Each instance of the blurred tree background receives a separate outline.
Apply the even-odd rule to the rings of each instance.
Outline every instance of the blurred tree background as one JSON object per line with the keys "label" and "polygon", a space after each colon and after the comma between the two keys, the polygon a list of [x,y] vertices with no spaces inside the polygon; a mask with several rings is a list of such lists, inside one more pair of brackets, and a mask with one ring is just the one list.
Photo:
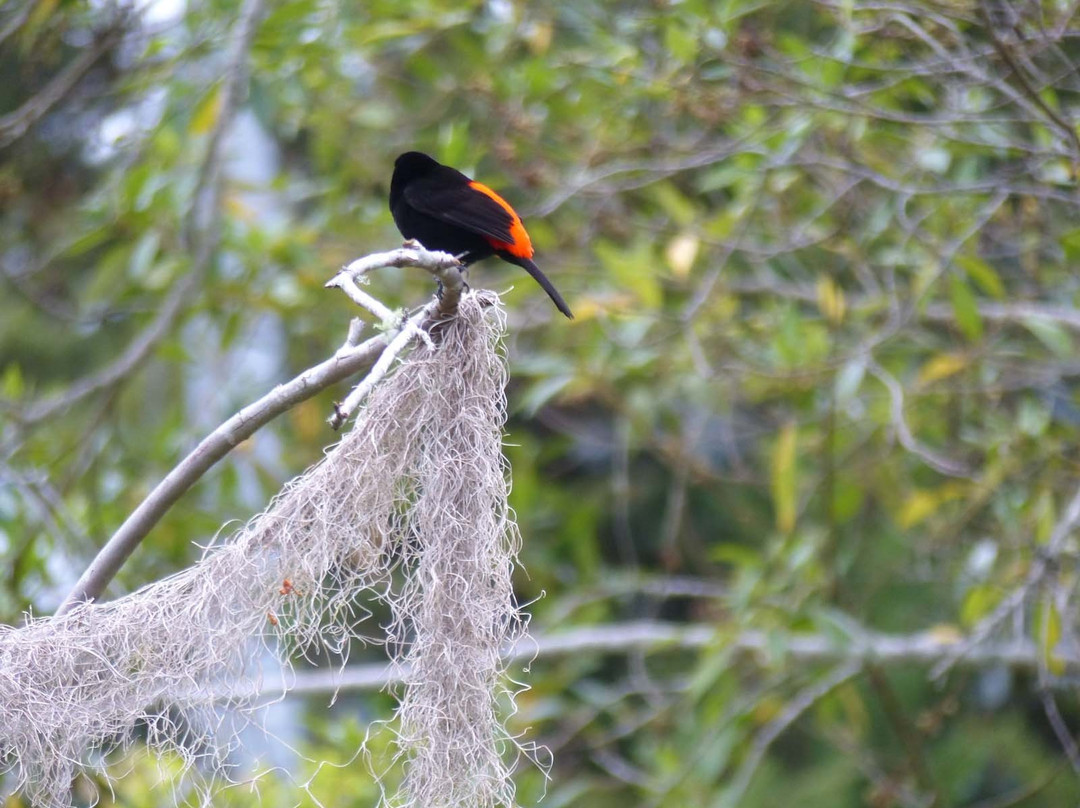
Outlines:
{"label": "blurred tree background", "polygon": [[[552,753],[551,778],[524,762],[518,776],[521,803],[561,806],[1064,806],[1080,802],[1076,524],[1080,519],[1080,362],[1079,25],[1072,0],[974,1],[579,0],[529,4],[510,0],[273,0],[6,1],[0,21],[0,621],[53,610],[98,547],[195,442],[241,406],[335,351],[355,307],[321,286],[348,260],[401,242],[385,205],[394,156],[417,147],[501,190],[524,214],[542,266],[578,315],[566,323],[523,271],[491,261],[473,268],[469,283],[507,293],[512,416],[505,448],[513,466],[513,505],[525,540],[518,589],[538,638],[585,631],[571,653],[540,652],[516,677],[528,685],[511,726]],[[113,596],[187,565],[225,522],[246,519],[335,439],[323,420],[345,387],[307,401],[245,443],[180,502],[123,570]],[[371,721],[390,715],[389,696],[357,689],[327,712],[328,694],[295,697],[274,731],[311,759],[348,762]],[[294,805],[303,779],[325,806],[374,805],[379,791],[362,759],[337,769],[293,761],[259,781],[264,805]],[[368,290],[392,306],[417,305],[433,291],[423,272],[382,270]],[[156,805],[154,769],[138,762],[105,804]],[[284,743],[260,739],[248,744],[272,760]],[[236,34],[242,14],[258,20],[250,42]],[[354,659],[377,666],[384,652],[374,646]],[[252,795],[233,788],[220,799],[251,805]],[[222,88],[239,75],[244,92],[232,98]]]}

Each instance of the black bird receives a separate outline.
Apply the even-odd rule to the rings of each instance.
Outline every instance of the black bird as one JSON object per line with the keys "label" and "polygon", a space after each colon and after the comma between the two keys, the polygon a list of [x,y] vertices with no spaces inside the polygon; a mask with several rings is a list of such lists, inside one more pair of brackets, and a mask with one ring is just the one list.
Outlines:
{"label": "black bird", "polygon": [[530,238],[514,208],[493,190],[423,153],[412,151],[400,155],[396,160],[390,188],[389,204],[396,226],[405,238],[418,240],[426,249],[444,251],[459,257],[467,265],[494,255],[523,268],[537,281],[564,315],[572,319],[573,314],[561,295],[532,260],[534,253]]}

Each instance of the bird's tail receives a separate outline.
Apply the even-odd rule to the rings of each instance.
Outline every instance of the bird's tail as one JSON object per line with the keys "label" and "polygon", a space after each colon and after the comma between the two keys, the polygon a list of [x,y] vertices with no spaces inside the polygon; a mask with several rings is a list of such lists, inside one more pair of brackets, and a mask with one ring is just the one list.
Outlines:
{"label": "bird's tail", "polygon": [[549,280],[535,263],[531,259],[514,256],[508,259],[525,269],[539,284],[552,300],[560,312],[568,318],[573,320],[573,314],[565,301]]}

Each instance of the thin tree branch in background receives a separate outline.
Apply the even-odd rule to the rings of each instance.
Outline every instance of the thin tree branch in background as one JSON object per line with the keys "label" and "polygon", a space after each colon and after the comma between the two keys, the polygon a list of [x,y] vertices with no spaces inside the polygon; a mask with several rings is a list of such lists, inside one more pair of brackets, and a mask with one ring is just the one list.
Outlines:
{"label": "thin tree branch in background", "polygon": [[[503,651],[513,660],[530,662],[539,659],[602,654],[653,653],[705,650],[721,646],[737,654],[756,656],[773,663],[781,654],[800,664],[857,664],[860,668],[870,661],[885,666],[899,664],[934,665],[947,658],[965,641],[933,629],[906,635],[860,631],[847,641],[822,634],[792,634],[784,636],[749,630],[731,637],[715,624],[680,624],[657,621],[636,621],[586,627],[529,638]],[[298,671],[285,689],[294,694],[376,690],[408,681],[408,669],[374,662],[332,670]],[[1040,649],[1029,639],[980,644],[962,658],[963,665],[975,668],[1003,666],[1023,671],[1036,671]],[[221,691],[219,698],[228,699],[252,696],[249,686]],[[1067,651],[1057,657],[1069,667],[1080,668],[1080,654]],[[283,684],[264,682],[260,692],[266,696],[279,695]],[[1055,687],[1072,685],[1063,677],[1050,683]]]}
{"label": "thin tree branch in background", "polygon": [[221,100],[217,119],[209,134],[205,157],[200,168],[191,207],[184,223],[185,236],[194,244],[215,243],[220,239],[220,221],[221,171],[225,137],[238,111],[242,97],[247,88],[249,71],[248,57],[263,9],[265,0],[245,0],[233,28],[222,78]]}
{"label": "thin tree branch in background", "polygon": [[765,152],[762,148],[749,145],[753,137],[767,130],[768,122],[764,122],[757,130],[742,138],[721,145],[701,146],[690,155],[657,159],[619,160],[591,169],[584,167],[574,172],[575,178],[554,184],[559,190],[553,193],[536,208],[525,212],[530,216],[547,217],[572,197],[605,180],[621,174],[648,174],[650,182],[668,176],[718,163],[740,153],[751,153],[764,156]]}
{"label": "thin tree branch in background", "polygon": [[1038,626],[1038,635],[1041,639],[1043,647],[1037,657],[1037,670],[1040,699],[1047,719],[1058,741],[1061,745],[1075,774],[1080,775],[1080,748],[1061,713],[1054,694],[1051,690],[1051,678],[1048,666],[1048,656],[1054,652],[1048,645],[1050,634],[1050,622],[1052,618],[1052,609],[1048,607],[1043,609],[1041,619],[1042,625]]}
{"label": "thin tree branch in background", "polygon": [[939,678],[962,658],[975,651],[999,625],[1024,604],[1034,589],[1041,585],[1045,578],[1055,569],[1066,540],[1080,522],[1080,487],[1078,487],[1053,531],[1047,543],[1035,553],[1026,579],[988,615],[975,626],[968,637],[932,668],[931,673],[932,678]]}
{"label": "thin tree branch in background", "polygon": [[971,805],[967,808],[1013,808],[1024,803],[1045,789],[1056,779],[1064,768],[1059,765],[1052,768],[1043,777],[1031,784],[1021,786],[1003,795],[987,799]]}
{"label": "thin tree branch in background", "polygon": [[823,698],[840,686],[858,675],[863,666],[859,659],[842,664],[829,674],[802,690],[784,706],[779,715],[765,726],[755,737],[751,747],[735,775],[726,793],[729,804],[738,805],[772,744],[801,716]]}
{"label": "thin tree branch in background", "polygon": [[36,4],[34,0],[24,0],[22,6],[13,13],[5,25],[0,31],[0,46],[25,24]]}
{"label": "thin tree branch in background", "polygon": [[[1024,325],[1026,321],[1039,320],[1054,323],[1074,331],[1080,331],[1080,310],[1072,307],[1034,301],[1005,302],[979,301],[977,307],[978,315],[984,320],[1012,325]],[[758,279],[734,279],[723,282],[723,289],[738,294],[775,296],[816,305],[819,295],[813,286]],[[950,304],[929,302],[916,315],[929,321],[951,324],[956,322],[955,310]],[[880,303],[872,296],[851,296],[846,303],[851,311],[875,308]]]}
{"label": "thin tree branch in background", "polygon": [[650,778],[646,772],[630,763],[623,757],[612,750],[611,746],[605,746],[593,751],[590,758],[596,765],[614,779],[639,788],[647,788],[650,784]]}
{"label": "thin tree branch in background", "polygon": [[1049,688],[1041,686],[1039,695],[1048,721],[1056,737],[1064,750],[1074,772],[1080,775],[1080,748],[1068,727],[1060,711],[1054,695]]}
{"label": "thin tree branch in background", "polygon": [[[88,396],[116,385],[142,364],[147,359],[154,348],[165,338],[191,295],[199,286],[205,270],[205,263],[199,260],[185,276],[177,280],[160,306],[152,321],[124,350],[113,362],[92,375],[79,379],[63,391],[43,400],[37,401],[12,415],[27,426],[43,422],[65,411]],[[208,262],[210,253],[205,256]]]}
{"label": "thin tree branch in background", "polygon": [[1026,73],[1018,63],[1010,48],[999,36],[987,5],[987,0],[979,0],[976,5],[985,30],[998,54],[1010,69],[1025,94],[1050,120],[1063,134],[1073,149],[1073,170],[1074,176],[1080,161],[1080,139],[1075,126],[1064,118],[1061,113],[1048,104],[1037,89],[1031,84]]}
{"label": "thin tree branch in background", "polygon": [[220,241],[220,168],[225,133],[236,116],[242,91],[247,81],[247,57],[263,5],[263,0],[246,0],[235,25],[226,68],[220,110],[210,134],[198,181],[183,227],[193,255],[192,265],[186,274],[174,284],[151,322],[113,362],[93,375],[80,379],[65,390],[49,398],[31,404],[14,415],[27,426],[42,422],[62,412],[88,396],[119,383],[144,362],[156,347],[168,334],[193,294],[199,289]]}
{"label": "thin tree branch in background", "polygon": [[945,456],[923,445],[911,432],[904,413],[904,392],[897,379],[872,359],[868,364],[868,369],[888,390],[891,400],[892,422],[900,444],[908,451],[916,456],[933,469],[946,476],[969,478],[972,472],[966,465]]}
{"label": "thin tree branch in background", "polygon": [[935,783],[927,762],[920,735],[915,727],[907,720],[903,706],[898,699],[886,673],[877,662],[866,665],[866,671],[871,685],[876,693],[888,720],[901,742],[911,770],[920,789],[931,797],[926,808],[934,808],[940,804],[941,798],[940,790]]}
{"label": "thin tree branch in background", "polygon": [[[102,56],[118,44],[124,32],[124,24],[119,23],[101,35],[58,74],[41,90],[12,112],[0,117],[0,148],[6,147],[20,138],[72,90],[77,83]],[[3,39],[10,31],[4,30]],[[28,8],[34,4],[28,3]],[[20,21],[16,18],[13,23]]]}

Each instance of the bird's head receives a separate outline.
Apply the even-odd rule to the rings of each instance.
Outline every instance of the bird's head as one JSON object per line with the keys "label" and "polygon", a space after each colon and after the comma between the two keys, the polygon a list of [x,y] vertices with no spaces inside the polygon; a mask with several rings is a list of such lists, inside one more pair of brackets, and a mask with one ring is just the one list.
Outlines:
{"label": "bird's head", "polygon": [[398,156],[395,161],[395,174],[401,174],[409,177],[420,176],[441,166],[432,156],[416,151],[409,151]]}

